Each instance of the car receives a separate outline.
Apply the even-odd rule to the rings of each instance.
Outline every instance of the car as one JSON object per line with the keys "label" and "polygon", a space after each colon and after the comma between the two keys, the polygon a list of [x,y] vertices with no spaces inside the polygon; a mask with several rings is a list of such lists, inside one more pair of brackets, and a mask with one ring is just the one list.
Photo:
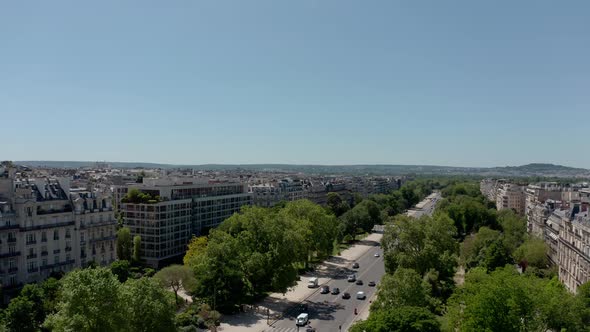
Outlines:
{"label": "car", "polygon": [[356,281],[356,285],[363,285],[363,281],[359,279],[359,280]]}
{"label": "car", "polygon": [[320,293],[322,294],[326,294],[330,293],[330,289],[329,286],[322,286],[321,289]]}
{"label": "car", "polygon": [[336,295],[340,293],[340,291],[338,287],[333,287],[335,288],[332,288],[331,294],[334,295]]}
{"label": "car", "polygon": [[376,285],[377,284],[373,281],[370,281],[368,284],[369,287],[375,287]]}
{"label": "car", "polygon": [[359,291],[358,293],[357,291],[356,297],[358,300],[362,300],[366,299],[366,296],[364,292],[363,291]]}
{"label": "car", "polygon": [[350,299],[351,297],[350,293],[346,292],[345,291],[342,295],[342,299]]}
{"label": "car", "polygon": [[306,332],[316,332],[316,329],[312,327],[307,327],[306,330]]}
{"label": "car", "polygon": [[296,325],[299,326],[305,326],[309,321],[309,315],[306,313],[301,313],[301,314],[297,316],[296,321]]}
{"label": "car", "polygon": [[359,265],[356,261],[354,264],[353,262],[352,268],[354,269],[358,269],[359,267]]}
{"label": "car", "polygon": [[356,281],[356,277],[353,273],[352,275],[349,275],[347,279],[349,283],[350,282],[354,282]]}
{"label": "car", "polygon": [[380,254],[379,253],[375,253],[374,256],[375,257],[380,257]]}

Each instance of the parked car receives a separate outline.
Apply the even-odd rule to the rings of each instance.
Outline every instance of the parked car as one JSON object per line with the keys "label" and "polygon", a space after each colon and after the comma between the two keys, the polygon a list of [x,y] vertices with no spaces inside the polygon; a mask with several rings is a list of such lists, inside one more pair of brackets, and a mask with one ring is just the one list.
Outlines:
{"label": "parked car", "polygon": [[377,284],[373,281],[370,281],[368,284],[368,286],[373,287],[377,286],[375,285]]}
{"label": "parked car", "polygon": [[322,294],[326,294],[330,293],[330,289],[329,286],[322,286],[321,289],[320,293]]}
{"label": "parked car", "polygon": [[353,269],[358,269],[359,268],[359,264],[356,262],[354,262],[352,266]]}
{"label": "parked car", "polygon": [[359,279],[360,280],[356,280],[356,285],[363,285],[363,281]]}
{"label": "parked car", "polygon": [[345,291],[342,295],[342,299],[350,299],[351,297],[350,293],[346,292]]}
{"label": "parked car", "polygon": [[349,275],[348,278],[348,282],[354,282],[356,281],[356,277],[353,273],[352,275]]}
{"label": "parked car", "polygon": [[317,277],[313,277],[309,279],[308,284],[308,288],[314,288],[318,286],[318,279]]}
{"label": "parked car", "polygon": [[338,287],[333,287],[335,288],[332,288],[331,294],[334,295],[336,295],[340,293],[340,291]]}
{"label": "parked car", "polygon": [[358,293],[357,291],[356,297],[357,299],[362,300],[366,299],[366,296],[364,292],[363,291],[359,291]]}
{"label": "parked car", "polygon": [[378,252],[374,254],[374,257],[380,257],[380,254]]}

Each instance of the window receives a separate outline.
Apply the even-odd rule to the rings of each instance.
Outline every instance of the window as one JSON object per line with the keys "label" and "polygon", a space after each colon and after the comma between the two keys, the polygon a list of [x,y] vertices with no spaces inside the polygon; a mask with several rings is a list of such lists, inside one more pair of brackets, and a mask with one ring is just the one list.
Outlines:
{"label": "window", "polygon": [[45,231],[43,231],[41,237],[41,241],[43,242],[47,242],[47,236]]}
{"label": "window", "polygon": [[54,231],[54,237],[53,235],[54,240],[59,240],[59,231],[57,230]]}
{"label": "window", "polygon": [[9,247],[9,252],[10,254],[14,254],[16,251],[16,246],[12,245],[10,246]]}
{"label": "window", "polygon": [[40,266],[47,266],[48,262],[47,258],[43,258],[42,261],[42,265]]}
{"label": "window", "polygon": [[58,264],[59,262],[59,255],[55,255],[57,256],[54,256],[54,264]]}
{"label": "window", "polygon": [[70,261],[71,259],[71,257],[69,253],[67,253],[66,256],[66,261]]}
{"label": "window", "polygon": [[16,267],[16,261],[15,259],[11,259],[10,261],[9,259],[9,269],[12,269]]}
{"label": "window", "polygon": [[66,229],[66,232],[65,237],[67,238],[71,238],[71,236],[70,229]]}
{"label": "window", "polygon": [[81,242],[85,241],[85,233],[83,232],[80,233],[80,238]]}

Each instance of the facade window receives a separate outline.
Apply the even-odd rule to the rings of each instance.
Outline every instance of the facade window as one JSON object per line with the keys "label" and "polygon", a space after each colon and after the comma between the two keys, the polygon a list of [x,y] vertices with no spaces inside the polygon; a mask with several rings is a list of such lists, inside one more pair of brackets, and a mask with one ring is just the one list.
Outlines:
{"label": "facade window", "polygon": [[69,229],[66,229],[66,232],[65,237],[67,238],[71,238],[71,234]]}
{"label": "facade window", "polygon": [[10,246],[9,247],[9,252],[10,254],[14,254],[16,251],[16,246],[12,245]]}
{"label": "facade window", "polygon": [[70,261],[71,257],[69,253],[67,253],[66,256],[66,261]]}
{"label": "facade window", "polygon": [[40,266],[47,266],[48,262],[47,258],[43,258],[42,261],[42,265]]}
{"label": "facade window", "polygon": [[43,231],[41,235],[41,241],[43,242],[47,242],[47,235],[45,231]]}
{"label": "facade window", "polygon": [[55,240],[59,240],[59,232],[60,231],[56,230],[55,229],[53,239]]}
{"label": "facade window", "polygon": [[83,232],[80,233],[80,238],[81,242],[85,241],[85,233]]}
{"label": "facade window", "polygon": [[14,259],[10,259],[9,262],[9,268],[11,269],[16,267],[16,260]]}
{"label": "facade window", "polygon": [[59,255],[55,256],[54,257],[54,264],[58,264],[59,262]]}

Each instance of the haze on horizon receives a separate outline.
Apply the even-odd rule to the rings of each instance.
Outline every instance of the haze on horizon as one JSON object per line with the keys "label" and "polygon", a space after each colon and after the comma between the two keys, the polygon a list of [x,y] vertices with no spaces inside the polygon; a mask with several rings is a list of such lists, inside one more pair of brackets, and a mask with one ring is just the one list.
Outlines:
{"label": "haze on horizon", "polygon": [[368,3],[337,0],[284,2],[269,1],[159,2],[145,1],[82,3],[58,0],[38,3],[8,2],[0,5],[0,136],[1,147],[0,160],[136,161],[175,164],[389,164],[459,166],[514,166],[536,162],[590,168],[590,157],[585,147],[590,101],[590,39],[589,2],[579,1],[556,4],[551,1],[503,1],[480,3],[463,0],[451,4],[438,1],[405,2],[379,1]]}

